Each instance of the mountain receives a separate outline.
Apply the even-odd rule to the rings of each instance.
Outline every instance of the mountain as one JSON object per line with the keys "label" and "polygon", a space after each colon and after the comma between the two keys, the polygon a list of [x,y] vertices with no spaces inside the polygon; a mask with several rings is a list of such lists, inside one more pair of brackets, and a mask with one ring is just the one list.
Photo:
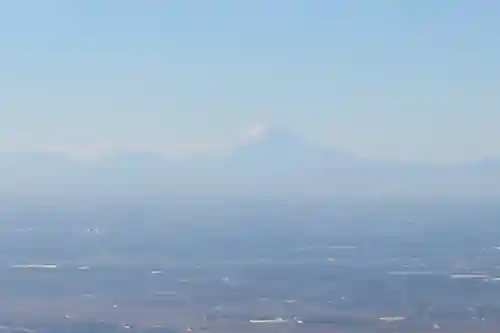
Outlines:
{"label": "mountain", "polygon": [[500,162],[492,160],[465,165],[438,167],[374,161],[311,143],[285,130],[271,130],[263,135],[236,147],[227,154],[219,156],[201,156],[175,160],[156,153],[133,152],[109,155],[91,162],[75,161],[61,154],[43,153],[0,153],[0,193],[5,196],[22,193],[51,194],[99,194],[140,196],[152,194],[159,195],[267,195],[282,196],[291,195],[342,196],[477,196],[500,196]]}
{"label": "mountain", "polygon": [[331,149],[317,146],[306,141],[292,133],[284,130],[274,130],[268,132],[263,136],[238,147],[232,152],[230,162],[239,162],[242,166],[261,167],[269,168],[284,167],[299,169],[302,168],[315,168],[322,165],[329,164],[340,166],[351,167],[356,165],[362,163],[361,159],[353,155],[336,151]]}

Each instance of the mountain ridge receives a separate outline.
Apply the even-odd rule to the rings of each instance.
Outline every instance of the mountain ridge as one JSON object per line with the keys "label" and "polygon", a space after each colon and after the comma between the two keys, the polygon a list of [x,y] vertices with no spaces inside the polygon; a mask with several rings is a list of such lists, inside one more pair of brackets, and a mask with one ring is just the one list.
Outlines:
{"label": "mountain ridge", "polygon": [[79,161],[60,153],[27,152],[11,153],[0,153],[0,180],[3,185],[0,192],[4,194],[37,190],[41,193],[53,191],[77,193],[83,192],[98,193],[135,193],[139,195],[148,193],[193,194],[201,193],[212,194],[273,193],[278,196],[297,193],[315,195],[387,195],[496,195],[500,196],[500,161],[491,160],[459,165],[437,166],[372,160],[311,143],[290,132],[281,129],[267,132],[234,148],[224,155],[213,156],[209,155],[175,159],[161,153],[127,152],[110,154],[91,161]]}

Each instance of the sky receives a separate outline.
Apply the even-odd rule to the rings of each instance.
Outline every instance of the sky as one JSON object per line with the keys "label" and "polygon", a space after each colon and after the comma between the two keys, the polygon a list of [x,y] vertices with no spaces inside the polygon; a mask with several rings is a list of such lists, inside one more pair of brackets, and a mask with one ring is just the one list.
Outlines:
{"label": "sky", "polygon": [[260,0],[246,1],[224,0],[45,0],[0,1],[0,150],[52,150],[75,154],[95,154],[113,150],[136,150],[187,153],[205,152],[237,144],[246,138],[262,134],[266,128],[286,128],[314,143],[374,158],[435,163],[451,163],[500,156],[500,45],[498,41],[500,2],[493,0],[378,0]]}

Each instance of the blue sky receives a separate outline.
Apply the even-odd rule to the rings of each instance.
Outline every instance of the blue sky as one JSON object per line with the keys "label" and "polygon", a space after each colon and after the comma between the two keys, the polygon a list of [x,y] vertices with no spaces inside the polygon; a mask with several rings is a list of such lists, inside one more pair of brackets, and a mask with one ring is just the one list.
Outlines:
{"label": "blue sky", "polygon": [[421,0],[417,1],[389,0],[256,0],[252,1],[218,0],[84,0],[17,0],[0,2],[0,148],[4,150],[60,150],[76,154],[90,153],[106,149],[136,149],[184,152],[211,149],[215,146],[236,144],[250,130],[266,126],[287,128],[314,142],[367,156],[400,160],[431,162],[452,162],[500,155],[500,46],[498,42],[500,2],[492,0]]}

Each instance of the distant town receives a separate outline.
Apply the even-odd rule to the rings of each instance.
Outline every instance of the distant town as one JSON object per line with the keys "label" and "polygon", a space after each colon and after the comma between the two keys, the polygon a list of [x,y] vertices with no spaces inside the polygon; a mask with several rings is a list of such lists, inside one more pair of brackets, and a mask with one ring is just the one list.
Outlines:
{"label": "distant town", "polygon": [[[239,209],[246,216],[236,219],[228,209],[213,208],[193,210],[183,224],[161,223],[152,218],[133,223],[120,218],[120,208],[104,210],[109,213],[107,221],[94,217],[87,222],[64,222],[47,213],[37,217],[46,223],[21,222],[9,223],[12,213],[2,213],[5,223],[1,225],[0,280],[0,331],[22,333],[111,332],[320,332],[331,331],[354,332],[493,332],[500,326],[500,242],[493,231],[498,214],[490,208],[472,228],[467,219],[475,212],[488,209],[471,204],[447,208],[446,215],[453,217],[454,225],[442,219],[443,211],[436,213],[434,205],[386,203],[375,206],[360,206],[355,210],[340,205],[330,212],[324,207],[310,207],[311,212],[323,212],[319,218],[312,214],[294,215],[292,206],[270,217],[263,206],[242,204]],[[210,225],[195,221],[203,215],[210,220]],[[98,207],[93,214],[102,215]],[[375,221],[376,229],[368,224]]]}

